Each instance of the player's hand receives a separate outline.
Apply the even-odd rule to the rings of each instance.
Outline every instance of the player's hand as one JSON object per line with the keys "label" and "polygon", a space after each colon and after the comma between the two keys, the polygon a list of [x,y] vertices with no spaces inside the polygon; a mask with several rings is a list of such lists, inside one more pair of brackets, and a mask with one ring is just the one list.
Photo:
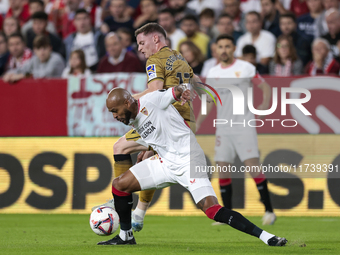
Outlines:
{"label": "player's hand", "polygon": [[147,151],[141,151],[137,156],[137,160],[136,164],[140,163],[143,159],[144,155],[146,152]]}
{"label": "player's hand", "polygon": [[182,94],[181,97],[181,101],[182,101],[181,105],[183,105],[188,101],[192,101],[195,97],[196,95],[193,90],[192,92],[190,89],[186,89]]}

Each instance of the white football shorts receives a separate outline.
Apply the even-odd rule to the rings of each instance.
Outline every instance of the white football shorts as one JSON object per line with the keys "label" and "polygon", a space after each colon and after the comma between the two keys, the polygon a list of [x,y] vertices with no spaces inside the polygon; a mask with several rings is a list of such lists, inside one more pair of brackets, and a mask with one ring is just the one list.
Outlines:
{"label": "white football shorts", "polygon": [[167,168],[165,164],[160,159],[158,155],[153,156],[137,164],[129,169],[136,178],[141,186],[141,190],[156,189],[161,189],[177,183],[187,189],[191,194],[196,204],[204,198],[208,196],[216,196],[210,181],[209,181],[208,177],[204,178],[190,178],[190,164],[189,164],[181,169],[180,174],[177,174],[173,171]]}
{"label": "white football shorts", "polygon": [[215,156],[214,158],[215,162],[225,162],[233,164],[237,154],[242,162],[248,159],[253,158],[259,158],[258,144],[256,132],[243,132],[240,134],[227,134],[229,135],[223,134],[219,135],[218,133],[216,134],[215,149]]}

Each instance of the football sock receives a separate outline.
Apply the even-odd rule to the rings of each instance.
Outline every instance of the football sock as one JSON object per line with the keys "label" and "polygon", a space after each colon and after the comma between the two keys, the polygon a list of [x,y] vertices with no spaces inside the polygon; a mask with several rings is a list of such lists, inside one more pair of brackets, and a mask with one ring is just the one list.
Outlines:
{"label": "football sock", "polygon": [[267,184],[267,180],[264,175],[263,173],[259,175],[261,176],[260,177],[254,178],[254,180],[257,186],[257,188],[260,194],[261,200],[265,207],[265,211],[273,212],[273,210],[270,198]]}
{"label": "football sock", "polygon": [[146,212],[145,210],[142,210],[137,207],[133,212],[134,219],[139,221],[143,221],[145,216]]}
{"label": "football sock", "polygon": [[131,229],[132,228],[131,223],[131,212],[133,204],[133,200],[132,195],[133,194],[124,192],[118,190],[114,187],[112,185],[112,193],[114,198],[115,210],[116,210],[120,220],[120,226],[122,230],[126,230],[127,231]]}
{"label": "football sock", "polygon": [[152,200],[153,196],[155,192],[155,190],[143,190],[145,191],[140,191],[139,196],[139,200],[144,203],[150,203]]}
{"label": "football sock", "polygon": [[268,244],[268,240],[273,237],[276,235],[274,235],[269,233],[263,230],[259,238],[266,244]]}
{"label": "football sock", "polygon": [[115,161],[114,166],[114,177],[117,177],[124,173],[132,167],[132,160],[130,154],[118,154],[113,156]]}
{"label": "football sock", "polygon": [[220,178],[219,180],[221,197],[222,197],[224,207],[229,208],[227,209],[232,209],[232,191],[231,178],[228,178],[224,179]]}
{"label": "football sock", "polygon": [[263,230],[259,228],[248,220],[238,212],[231,210],[221,206],[221,205],[216,204],[208,208],[205,213],[210,218],[216,220],[214,221],[225,223],[229,225],[234,228],[243,232],[259,238]]}
{"label": "football sock", "polygon": [[119,237],[124,241],[127,241],[132,239],[133,237],[132,229],[126,230],[124,230],[120,229]]}

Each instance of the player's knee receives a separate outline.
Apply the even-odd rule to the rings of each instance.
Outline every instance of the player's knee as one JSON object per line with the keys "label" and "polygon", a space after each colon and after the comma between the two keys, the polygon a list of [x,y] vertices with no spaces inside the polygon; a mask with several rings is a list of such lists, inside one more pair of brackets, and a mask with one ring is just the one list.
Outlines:
{"label": "player's knee", "polygon": [[122,192],[131,193],[129,189],[129,186],[127,182],[118,177],[113,180],[112,185],[115,189]]}

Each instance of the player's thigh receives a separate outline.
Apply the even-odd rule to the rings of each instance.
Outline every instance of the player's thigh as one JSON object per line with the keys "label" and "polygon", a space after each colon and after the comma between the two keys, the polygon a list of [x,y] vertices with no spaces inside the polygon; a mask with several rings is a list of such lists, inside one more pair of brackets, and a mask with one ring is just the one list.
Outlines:
{"label": "player's thigh", "polygon": [[235,148],[237,154],[242,162],[244,162],[248,159],[257,158],[259,158],[259,155],[257,137],[256,132],[243,132],[245,133],[235,135],[231,137],[231,139]]}
{"label": "player's thigh", "polygon": [[216,197],[216,195],[206,172],[197,174],[190,173],[190,165],[183,167],[182,172],[181,174],[172,174],[171,178],[177,183],[179,184],[188,190],[191,194],[196,204],[201,201],[204,197],[211,196]]}
{"label": "player's thigh", "polygon": [[231,178],[231,171],[228,171],[231,169],[232,165],[231,163],[227,162],[218,161],[217,163],[216,161],[216,166],[217,164],[220,168],[218,169],[220,169],[218,173],[219,173],[219,177],[220,179],[224,179]]}
{"label": "player's thigh", "polygon": [[174,184],[174,183],[167,173],[168,171],[162,162],[157,154],[150,158],[146,159],[130,168],[130,170],[140,184],[141,190],[158,189],[164,188]]}
{"label": "player's thigh", "polygon": [[130,154],[135,152],[148,150],[148,146],[140,137],[138,133],[134,134],[130,134],[132,133],[131,129],[130,131],[120,138],[118,140],[114,145],[113,147],[114,153],[115,155],[120,154]]}
{"label": "player's thigh", "polygon": [[228,135],[216,134],[215,149],[215,156],[214,158],[215,162],[224,162],[228,163],[233,164],[236,156],[236,151],[232,141],[232,136]]}

